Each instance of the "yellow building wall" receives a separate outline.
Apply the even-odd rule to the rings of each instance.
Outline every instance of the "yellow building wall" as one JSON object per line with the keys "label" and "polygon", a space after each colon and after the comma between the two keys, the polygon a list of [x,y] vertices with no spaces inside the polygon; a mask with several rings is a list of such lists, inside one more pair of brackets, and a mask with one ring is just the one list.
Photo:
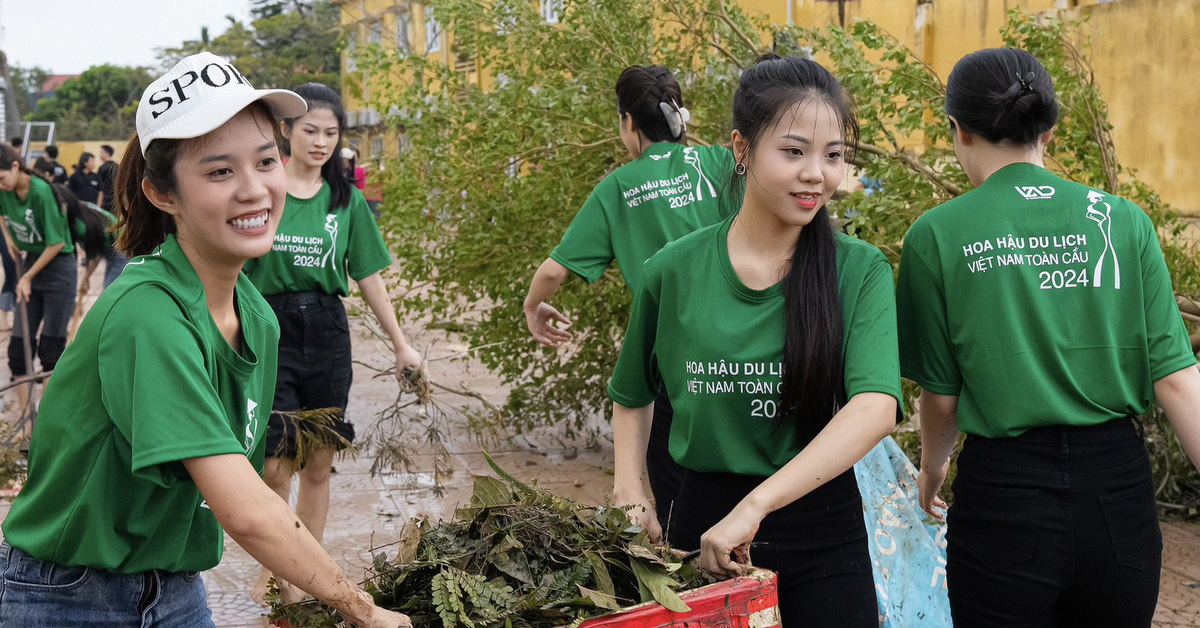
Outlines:
{"label": "yellow building wall", "polygon": [[1200,108],[1200,50],[1193,44],[1200,33],[1200,4],[1192,0],[1127,0],[1085,7],[1082,14],[1089,19],[1087,31],[1091,40],[1091,58],[1096,81],[1109,108],[1109,117],[1120,164],[1138,169],[1138,176],[1179,212],[1191,216],[1200,216],[1200,189],[1194,178],[1200,166],[1200,143],[1196,123]]}
{"label": "yellow building wall", "polygon": [[[920,55],[944,81],[959,58],[973,51],[1002,44],[999,33],[1010,10],[1017,9],[1032,13],[1066,9],[1070,15],[1089,19],[1082,35],[1091,39],[1091,59],[1096,81],[1108,106],[1119,162],[1139,170],[1139,177],[1183,215],[1200,216],[1200,187],[1190,185],[1189,175],[1200,166],[1200,143],[1190,121],[1200,106],[1200,82],[1191,79],[1200,67],[1200,49],[1188,44],[1200,34],[1200,3],[1195,0],[1120,0],[1108,3],[1097,0],[934,0],[922,4],[915,0],[848,0],[845,4],[845,22],[848,26],[858,19],[871,19]],[[793,0],[793,23],[804,27],[838,23],[838,2],[822,0]],[[768,0],[744,0],[744,5],[769,4]],[[786,11],[786,0],[776,0]]]}

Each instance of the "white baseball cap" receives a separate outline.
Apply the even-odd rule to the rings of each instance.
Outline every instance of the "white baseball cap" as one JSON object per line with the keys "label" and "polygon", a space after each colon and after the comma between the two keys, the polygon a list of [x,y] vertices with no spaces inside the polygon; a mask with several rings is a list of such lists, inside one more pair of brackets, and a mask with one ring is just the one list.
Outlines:
{"label": "white baseball cap", "polygon": [[303,98],[291,91],[280,89],[255,89],[246,77],[226,61],[209,52],[202,52],[185,58],[148,86],[141,97],[136,115],[136,124],[142,155],[153,139],[182,139],[202,136],[218,128],[251,103],[263,99],[274,116],[284,118],[298,117],[307,111],[307,105]]}

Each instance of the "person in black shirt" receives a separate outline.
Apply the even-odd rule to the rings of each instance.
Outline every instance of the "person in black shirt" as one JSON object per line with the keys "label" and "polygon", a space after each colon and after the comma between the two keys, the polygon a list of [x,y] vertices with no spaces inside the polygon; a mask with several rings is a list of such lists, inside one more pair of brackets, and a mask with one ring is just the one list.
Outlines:
{"label": "person in black shirt", "polygon": [[59,153],[56,145],[51,144],[46,146],[43,156],[38,159],[34,166],[35,169],[45,173],[50,178],[52,183],[68,184],[68,177],[66,168],[56,161]]}
{"label": "person in black shirt", "polygon": [[101,146],[101,153],[100,158],[102,162],[98,172],[102,183],[102,193],[100,206],[107,211],[112,212],[115,201],[115,194],[114,189],[117,172],[117,163],[113,158],[114,154],[114,150],[112,146],[106,144]]}
{"label": "person in black shirt", "polygon": [[82,201],[89,202],[103,206],[103,197],[101,177],[95,171],[95,157],[92,153],[84,152],[81,156],[79,162],[75,167],[75,171],[70,178],[66,187]]}

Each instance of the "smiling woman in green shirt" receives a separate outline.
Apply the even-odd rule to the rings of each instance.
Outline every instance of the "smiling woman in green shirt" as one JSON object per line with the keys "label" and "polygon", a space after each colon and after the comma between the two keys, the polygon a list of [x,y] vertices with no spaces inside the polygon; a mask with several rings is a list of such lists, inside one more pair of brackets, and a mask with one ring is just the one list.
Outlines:
{"label": "smiling woman in green shirt", "polygon": [[658,539],[663,532],[647,508],[645,455],[651,426],[651,403],[663,388],[676,411],[669,442],[670,454],[686,471],[666,536],[676,548],[701,550],[700,565],[724,576],[739,571],[730,556],[778,571],[783,626],[878,627],[878,615],[861,496],[851,467],[893,429],[900,392],[891,268],[879,249],[834,231],[826,206],[844,176],[846,151],[857,140],[857,124],[847,96],[833,75],[813,61],[767,55],[743,73],[734,99],[732,140],[737,161],[735,191],[745,190],[739,214],[670,243],[647,262],[609,394],[614,402],[615,473],[613,503],[634,505],[630,513]]}
{"label": "smiling woman in green shirt", "polygon": [[1138,206],[1110,193],[1064,179],[1045,169],[1044,154],[1059,116],[1053,81],[1043,64],[1024,50],[1004,48],[978,51],[961,59],[948,77],[946,107],[958,160],[976,188],[922,215],[905,236],[897,289],[903,375],[921,385],[922,456],[919,479],[921,507],[939,519],[946,504],[938,498],[960,430],[967,434],[953,486],[955,501],[948,513],[947,583],[955,626],[1150,626],[1156,605],[1162,549],[1150,463],[1136,417],[1149,410],[1157,396],[1193,462],[1200,462],[1200,379],[1153,223]]}
{"label": "smiling woman in green shirt", "polygon": [[132,626],[213,627],[199,571],[214,567],[223,555],[223,531],[259,561],[341,611],[355,626],[381,628],[412,625],[406,616],[377,608],[369,595],[352,583],[283,501],[259,477],[263,459],[263,431],[274,388],[278,327],[271,309],[240,270],[245,261],[270,249],[283,207],[286,181],[280,162],[273,115],[295,116],[305,112],[304,100],[284,90],[255,90],[235,68],[208,52],[185,58],[146,89],[138,107],[136,132],[124,154],[118,181],[119,247],[136,257],[88,313],[46,391],[33,436],[26,482],[3,523],[4,543],[0,545],[0,626]]}
{"label": "smiling woman in green shirt", "polygon": [[[629,291],[635,296],[641,288],[643,263],[669,242],[723,219],[733,205],[722,195],[733,169],[731,151],[719,146],[686,146],[686,125],[689,118],[678,82],[666,67],[653,65],[626,67],[616,83],[620,138],[633,160],[612,172],[594,189],[547,260],[537,270],[524,303],[527,325],[535,340],[553,348],[572,338],[570,333],[552,323],[570,324],[569,320],[547,302],[572,272],[592,284],[616,261]],[[666,395],[661,393],[655,403],[653,429],[647,454],[648,472],[660,524],[665,526],[684,471],[666,451],[673,410]]]}

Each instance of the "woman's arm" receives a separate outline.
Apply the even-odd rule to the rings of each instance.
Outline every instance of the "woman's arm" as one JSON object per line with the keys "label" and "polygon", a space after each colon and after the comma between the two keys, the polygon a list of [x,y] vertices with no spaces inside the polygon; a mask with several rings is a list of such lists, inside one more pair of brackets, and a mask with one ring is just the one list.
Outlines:
{"label": "woman's arm", "polygon": [[943,395],[922,390],[919,402],[919,416],[922,452],[918,481],[920,506],[929,514],[939,521],[944,521],[944,511],[948,506],[938,495],[948,473],[951,456],[958,441],[957,414],[958,396]]}
{"label": "woman's arm", "polygon": [[392,343],[395,354],[396,366],[395,377],[399,380],[403,379],[405,371],[418,369],[421,364],[421,355],[409,345],[399,325],[384,282],[380,273],[377,272],[358,281],[359,286],[368,305]]}
{"label": "woman's arm", "polygon": [[559,289],[570,271],[557,261],[547,258],[536,272],[530,286],[528,294],[524,302],[524,310],[529,330],[534,339],[546,346],[555,347],[571,339],[572,335],[568,332],[552,325],[553,320],[569,326],[571,322],[556,309],[545,302]]}
{"label": "woman's arm", "polygon": [[897,402],[891,395],[880,393],[862,393],[853,396],[820,433],[789,462],[752,491],[724,518],[702,536],[699,565],[707,571],[734,575],[741,572],[736,564],[729,555],[736,552],[742,562],[749,562],[749,546],[762,520],[766,515],[791,503],[849,469],[895,428]]}
{"label": "woman's arm", "polygon": [[31,291],[32,279],[53,260],[61,251],[65,246],[64,242],[46,246],[46,247],[33,264],[20,278],[17,284],[16,291],[17,301],[24,302],[28,301]]}
{"label": "woman's arm", "polygon": [[1195,466],[1200,467],[1200,373],[1195,366],[1190,366],[1158,380],[1154,385],[1156,398],[1166,413],[1178,438]]}
{"label": "woman's arm", "polygon": [[353,624],[362,628],[384,628],[411,627],[411,621],[406,616],[375,607],[370,595],[355,585],[317,542],[283,500],[264,483],[244,455],[227,454],[183,460],[183,464],[219,523],[242,548],[276,575],[338,610]]}
{"label": "woman's arm", "polygon": [[92,258],[87,258],[83,275],[80,279],[79,287],[78,291],[80,295],[85,295],[90,289],[90,279],[99,265],[101,257],[96,257]]}
{"label": "woman's arm", "polygon": [[653,404],[638,408],[628,408],[614,401],[613,408],[614,461],[614,488],[612,498],[614,504],[635,506],[629,513],[632,520],[641,525],[648,531],[652,542],[660,542],[663,535],[647,491],[648,475],[646,457],[653,418]]}

